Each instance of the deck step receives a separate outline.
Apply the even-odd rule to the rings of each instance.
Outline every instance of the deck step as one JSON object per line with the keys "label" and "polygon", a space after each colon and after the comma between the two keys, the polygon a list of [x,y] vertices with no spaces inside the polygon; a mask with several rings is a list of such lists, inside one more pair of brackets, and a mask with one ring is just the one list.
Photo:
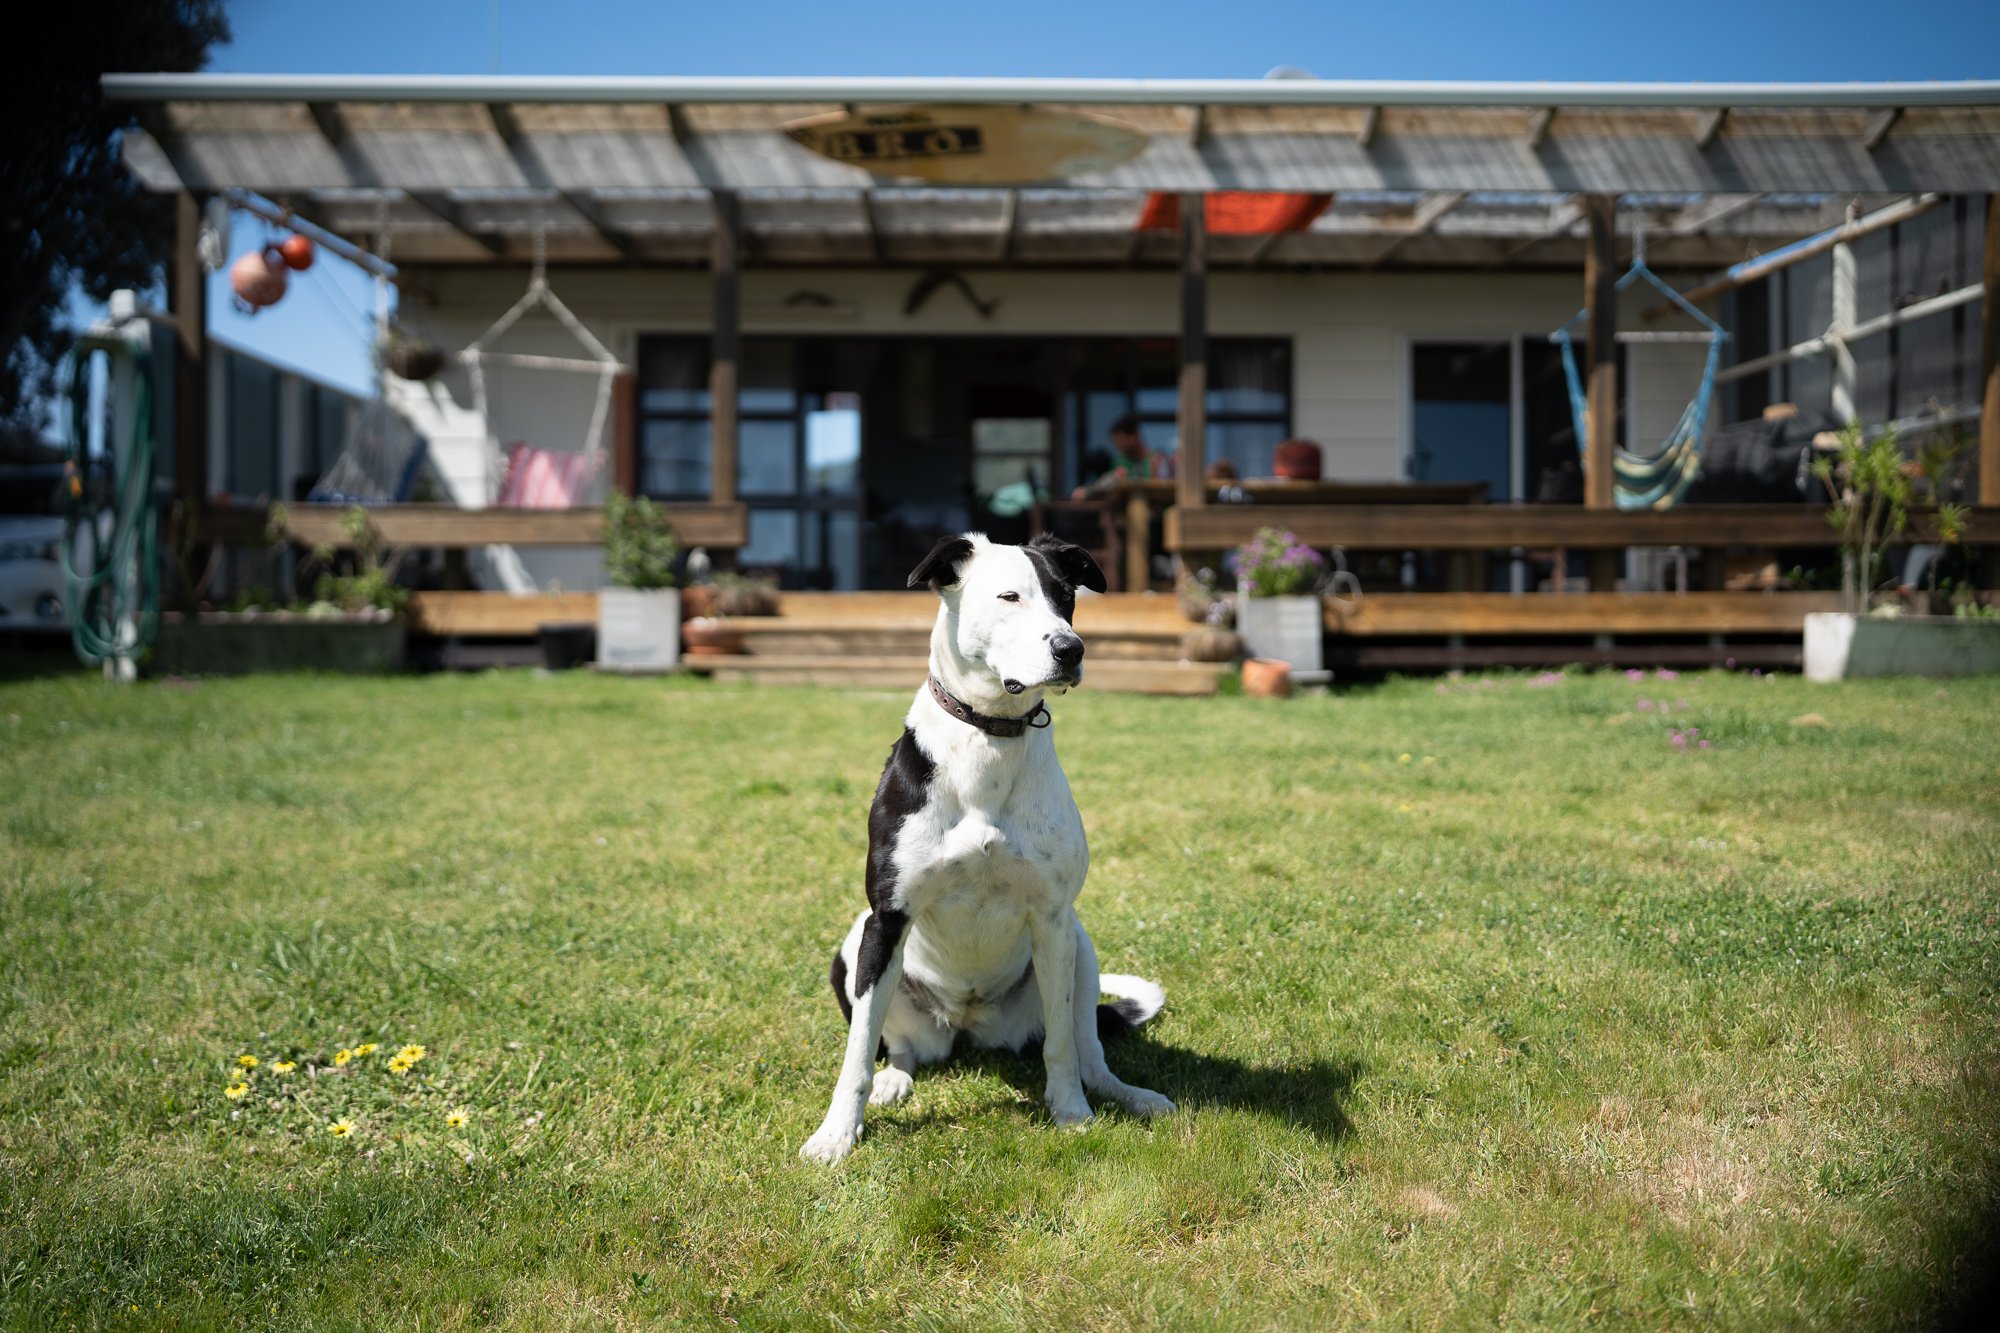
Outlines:
{"label": "deck step", "polygon": [[[729,681],[754,680],[771,684],[800,684],[860,688],[913,689],[924,677],[928,660],[923,656],[819,656],[744,655],[711,657],[685,657],[682,664],[690,671]],[[1086,688],[1110,692],[1192,696],[1212,695],[1227,668],[1217,664],[1164,661],[1105,659],[1086,664]]]}

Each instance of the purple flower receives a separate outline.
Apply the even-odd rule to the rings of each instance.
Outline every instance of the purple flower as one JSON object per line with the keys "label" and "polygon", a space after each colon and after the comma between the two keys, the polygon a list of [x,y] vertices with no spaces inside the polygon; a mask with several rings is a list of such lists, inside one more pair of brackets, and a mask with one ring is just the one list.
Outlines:
{"label": "purple flower", "polygon": [[1649,698],[1642,696],[1636,700],[1636,710],[1643,712],[1653,711],[1654,706],[1653,701]]}
{"label": "purple flower", "polygon": [[1725,658],[1725,668],[1731,670],[1735,669],[1737,665],[1737,660],[1733,656]]}
{"label": "purple flower", "polygon": [[1678,678],[1678,672],[1667,668],[1660,668],[1655,671],[1654,675],[1656,679],[1665,680],[1673,680]]}
{"label": "purple flower", "polygon": [[1699,748],[1705,750],[1711,748],[1711,742],[1706,739],[1699,740]]}
{"label": "purple flower", "polygon": [[1642,669],[1634,668],[1629,668],[1624,673],[1627,679],[1634,682],[1642,681],[1645,677],[1645,673]]}

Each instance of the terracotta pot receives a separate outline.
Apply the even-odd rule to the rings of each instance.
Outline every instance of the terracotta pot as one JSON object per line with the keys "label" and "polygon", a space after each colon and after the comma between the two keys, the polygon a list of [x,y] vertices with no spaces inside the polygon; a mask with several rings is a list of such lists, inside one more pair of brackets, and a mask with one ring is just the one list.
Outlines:
{"label": "terracotta pot", "polygon": [[275,305],[286,293],[289,269],[276,246],[259,251],[244,253],[231,267],[231,290],[245,308],[253,311]]}
{"label": "terracotta pot", "polygon": [[682,588],[682,619],[709,618],[715,616],[715,587],[705,584],[692,584]]}
{"label": "terracotta pot", "polygon": [[1286,698],[1290,696],[1292,687],[1289,664],[1274,659],[1250,658],[1243,663],[1241,678],[1245,694],[1255,697]]}
{"label": "terracotta pot", "polygon": [[1276,447],[1273,462],[1274,473],[1280,478],[1298,481],[1318,481],[1322,478],[1323,460],[1321,448],[1317,443],[1307,440],[1287,440]]}
{"label": "terracotta pot", "polygon": [[685,622],[682,629],[687,655],[692,656],[710,656],[739,655],[745,653],[745,636],[743,631],[712,618],[700,618]]}
{"label": "terracotta pot", "polygon": [[1181,656],[1187,660],[1197,662],[1231,662],[1242,655],[1242,639],[1234,632],[1217,628],[1205,628],[1184,632],[1181,638]]}

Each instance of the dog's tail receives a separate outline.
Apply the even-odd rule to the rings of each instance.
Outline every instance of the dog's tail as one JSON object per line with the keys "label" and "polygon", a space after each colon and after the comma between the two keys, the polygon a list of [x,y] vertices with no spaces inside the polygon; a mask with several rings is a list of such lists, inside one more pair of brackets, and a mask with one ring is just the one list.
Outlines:
{"label": "dog's tail", "polygon": [[1165,995],[1163,988],[1155,982],[1134,976],[1115,974],[1101,974],[1100,989],[1121,998],[1100,1003],[1097,1009],[1097,1028],[1100,1038],[1108,1038],[1131,1031],[1154,1017],[1164,1007]]}

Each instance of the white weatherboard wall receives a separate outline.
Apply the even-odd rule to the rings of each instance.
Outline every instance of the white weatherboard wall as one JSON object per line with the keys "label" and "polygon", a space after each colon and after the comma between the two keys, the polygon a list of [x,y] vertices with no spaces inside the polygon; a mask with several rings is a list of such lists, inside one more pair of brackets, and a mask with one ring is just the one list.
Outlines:
{"label": "white weatherboard wall", "polygon": [[[1540,336],[1574,314],[1583,298],[1580,274],[1253,274],[1211,273],[1209,330],[1216,336],[1283,336],[1293,343],[1294,431],[1325,446],[1328,475],[1344,481],[1403,478],[1408,422],[1406,357],[1409,338]],[[980,299],[999,303],[991,318],[982,318],[955,289],[942,288],[914,315],[903,314],[903,303],[922,270],[748,270],[742,279],[745,334],[1172,336],[1179,329],[1179,276],[1171,272],[1091,273],[962,270]],[[631,365],[642,333],[705,333],[710,326],[709,277],[704,270],[555,269],[550,284],[616,355]],[[581,447],[595,385],[590,377],[495,367],[489,375],[501,437],[551,447]],[[526,283],[526,270],[439,269],[421,276],[429,301],[406,300],[401,317],[453,350],[463,347],[516,299]],[[596,586],[595,552],[521,552],[533,576],[576,590]],[[574,342],[547,317],[525,319],[499,343],[499,349],[577,355]],[[471,402],[462,371],[453,371],[445,384],[461,404]]]}

